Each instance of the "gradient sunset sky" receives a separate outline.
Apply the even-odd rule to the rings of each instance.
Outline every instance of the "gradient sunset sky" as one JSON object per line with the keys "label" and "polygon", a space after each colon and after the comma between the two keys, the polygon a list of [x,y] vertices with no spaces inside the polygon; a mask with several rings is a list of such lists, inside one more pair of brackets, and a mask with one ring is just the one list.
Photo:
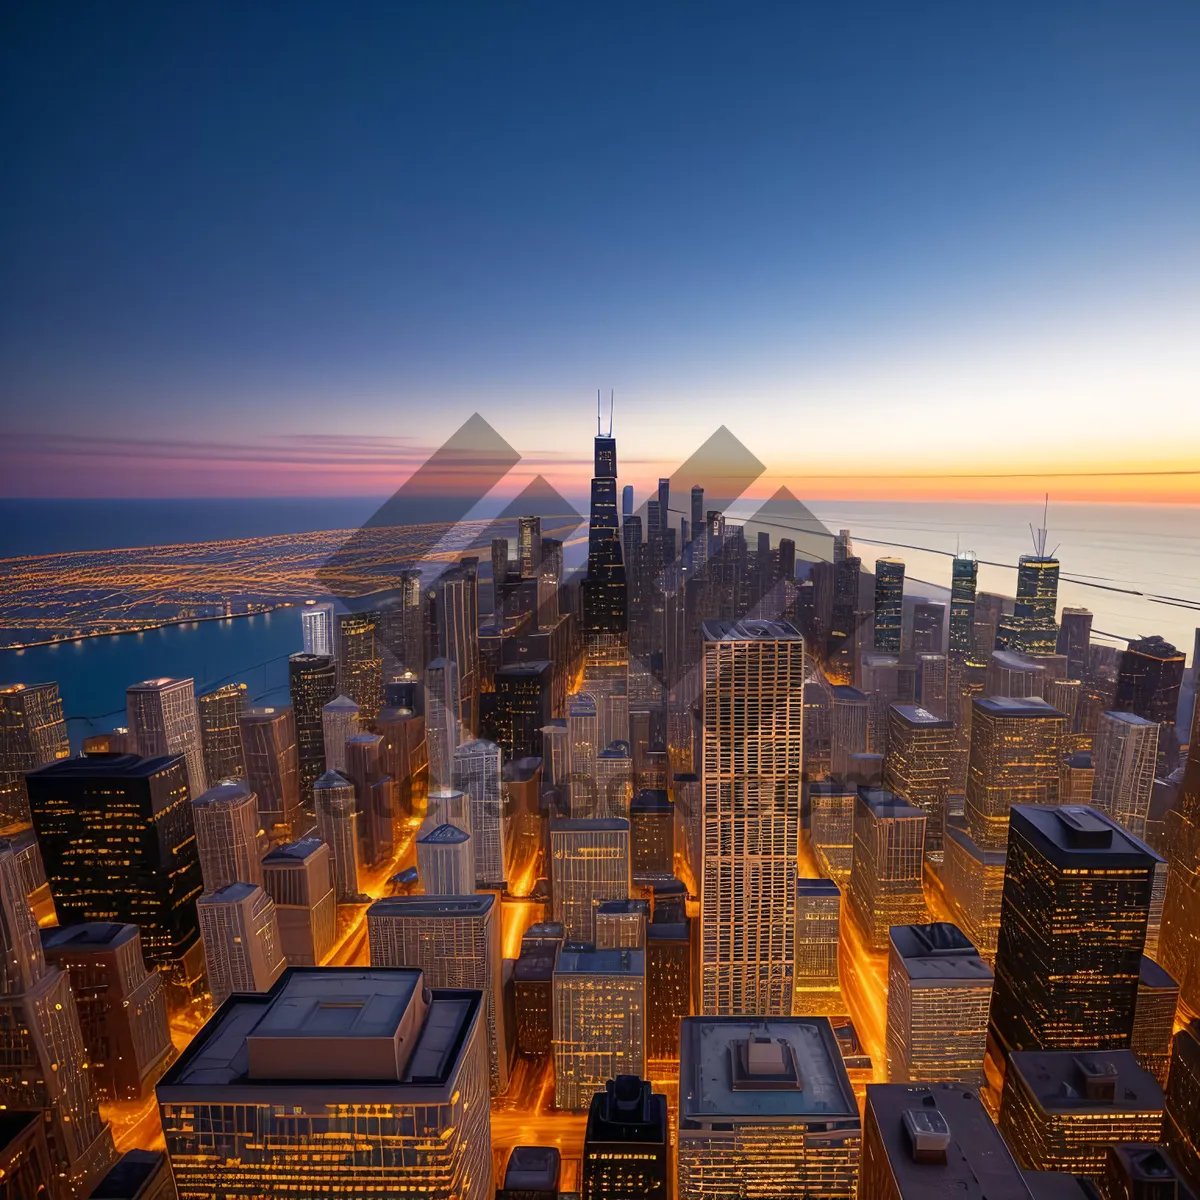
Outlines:
{"label": "gradient sunset sky", "polygon": [[0,14],[0,196],[0,495],[75,496],[385,494],[475,411],[566,493],[587,477],[596,388],[614,389],[623,481],[645,483],[674,466],[723,423],[769,467],[763,490],[785,483],[807,498],[929,497],[1200,500],[1200,4],[1172,3],[485,4],[45,4],[16,0]]}

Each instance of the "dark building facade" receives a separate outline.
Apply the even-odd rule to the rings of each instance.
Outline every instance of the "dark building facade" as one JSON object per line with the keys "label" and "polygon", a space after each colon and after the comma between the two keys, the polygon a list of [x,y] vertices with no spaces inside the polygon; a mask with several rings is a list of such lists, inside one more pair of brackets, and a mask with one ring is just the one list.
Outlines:
{"label": "dark building facade", "polygon": [[[64,760],[28,775],[31,811],[59,921],[63,926],[98,920],[138,925],[147,961],[190,990],[202,978],[203,956],[194,904],[203,887],[183,758],[175,755],[153,758],[104,754]],[[100,853],[115,845],[122,847],[119,853]]]}
{"label": "dark building facade", "polygon": [[1200,1020],[1194,1019],[1174,1036],[1166,1091],[1163,1139],[1176,1165],[1187,1179],[1193,1191],[1200,1195]]}
{"label": "dark building facade", "polygon": [[491,738],[501,747],[504,762],[541,755],[542,730],[552,717],[552,688],[554,665],[546,660],[533,660],[501,665],[496,669],[494,683],[495,691]]}
{"label": "dark building facade", "polygon": [[1017,805],[1012,808],[996,962],[990,1027],[1007,1050],[1121,1049],[1130,1046],[1156,859],[1143,844],[1127,834],[1108,817],[1084,806],[1049,807]]}
{"label": "dark building facade", "polygon": [[902,560],[888,558],[876,560],[874,614],[874,648],[878,651],[895,654],[900,654],[902,643],[903,590],[904,584],[905,565]]}
{"label": "dark building facade", "polygon": [[1185,654],[1158,635],[1131,641],[1120,657],[1114,705],[1115,711],[1132,712],[1148,720],[1174,726],[1185,666]]}
{"label": "dark building facade", "polygon": [[639,791],[631,802],[629,811],[631,826],[631,868],[634,875],[671,875],[674,869],[674,807],[666,790],[647,788]]}
{"label": "dark building facade", "polygon": [[336,697],[336,666],[332,656],[298,653],[288,657],[289,689],[294,718],[298,765],[298,778],[301,806],[308,815],[315,817],[313,785],[326,769],[323,722],[323,708]]}
{"label": "dark building facade", "polygon": [[653,920],[646,926],[646,1057],[648,1061],[677,1062],[679,1054],[680,1020],[691,1015],[692,977],[692,955],[688,917],[684,916],[681,921]]}
{"label": "dark building facade", "polygon": [[590,1105],[584,1143],[581,1197],[585,1200],[663,1200],[668,1196],[668,1146],[666,1097],[653,1092],[651,1083],[630,1075],[621,1075],[606,1084],[605,1091],[594,1094]]}

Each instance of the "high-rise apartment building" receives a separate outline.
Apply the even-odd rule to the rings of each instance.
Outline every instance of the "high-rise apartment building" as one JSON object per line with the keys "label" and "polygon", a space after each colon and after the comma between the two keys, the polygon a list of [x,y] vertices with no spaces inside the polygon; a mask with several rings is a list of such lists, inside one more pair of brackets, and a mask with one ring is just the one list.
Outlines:
{"label": "high-rise apartment building", "polygon": [[669,1195],[668,1115],[666,1097],[653,1092],[651,1083],[633,1075],[622,1075],[606,1081],[604,1088],[592,1097],[586,1126],[582,1165],[581,1200],[665,1200]]}
{"label": "high-rise apartment building", "polygon": [[26,773],[70,756],[70,744],[57,683],[28,685],[16,683],[0,686],[0,818],[6,825],[29,821],[28,799],[24,781]]}
{"label": "high-rise apartment building", "polygon": [[349,738],[360,731],[360,707],[348,696],[340,695],[332,698],[323,705],[321,714],[323,758],[327,770],[344,772],[346,765],[346,744]]}
{"label": "high-rise apartment building", "polygon": [[474,894],[476,873],[471,834],[448,822],[427,827],[417,838],[416,851],[418,875],[425,893],[438,896],[461,896]]}
{"label": "high-rise apartment building", "polygon": [[478,990],[482,993],[492,1095],[505,1092],[509,1082],[508,1038],[505,1023],[502,975],[503,966],[499,898],[491,893],[478,895],[398,896],[378,900],[368,909],[367,922],[372,967],[416,967],[423,970],[427,986]]}
{"label": "high-rise apartment building", "polygon": [[69,975],[86,1052],[87,1068],[98,1097],[111,1102],[142,1102],[175,1057],[161,975],[146,969],[138,926],[111,922],[93,922],[41,930],[41,941],[46,963]]}
{"label": "high-rise apartment building", "polygon": [[971,552],[955,555],[952,564],[952,569],[948,648],[951,656],[964,659],[972,652],[978,567],[977,556]]}
{"label": "high-rise apartment building", "polygon": [[359,897],[357,811],[354,784],[332,769],[319,778],[314,785],[314,802],[316,813],[318,836],[330,849],[336,898],[339,903],[355,903]]}
{"label": "high-rise apartment building", "polygon": [[333,603],[324,602],[306,605],[300,611],[304,655],[334,658],[337,650],[335,631],[335,612]]}
{"label": "high-rise apartment building", "polygon": [[229,1200],[255,1200],[267,1193],[349,1200],[371,1195],[419,1195],[435,1200],[494,1200],[486,1041],[480,992],[426,987],[420,970],[363,968],[290,968],[268,994],[236,996],[203,1028],[158,1087],[160,1117],[179,1200],[199,1200],[217,1195]]}
{"label": "high-rise apartment building", "polygon": [[1159,724],[1131,712],[1102,712],[1095,732],[1091,757],[1094,770],[1092,804],[1138,838],[1145,838],[1147,820],[1158,752]]}
{"label": "high-rise apartment building", "polygon": [[7,1110],[38,1111],[46,1123],[50,1155],[62,1194],[73,1199],[88,1196],[115,1157],[110,1127],[99,1116],[94,1086],[86,1065],[85,1046],[69,974],[45,961],[36,921],[29,906],[12,850],[7,844],[0,844],[0,1044],[5,1048],[0,1067],[0,1101]]}
{"label": "high-rise apartment building", "polygon": [[1058,584],[1060,564],[1057,558],[1043,553],[1044,543],[1038,554],[1019,556],[1017,593],[1013,613],[1000,616],[997,630],[996,649],[1020,650],[1032,655],[1048,655],[1056,652],[1058,633],[1056,618]]}
{"label": "high-rise apartment building", "polygon": [[1099,1178],[1105,1174],[1107,1147],[1119,1142],[1148,1142],[1160,1140],[1165,1105],[1162,1090],[1128,1050],[1096,1051],[1062,1050],[1015,1052],[1009,1056],[1000,1106],[999,1127],[1020,1166],[1029,1171],[1056,1171]]}
{"label": "high-rise apartment building", "polygon": [[926,815],[922,810],[884,789],[860,788],[855,806],[853,859],[848,891],[850,906],[869,946],[876,951],[887,948],[890,926],[923,923],[926,913],[922,880]]}
{"label": "high-rise apartment building", "polygon": [[298,757],[295,724],[291,706],[246,707],[240,718],[242,741],[245,755],[247,784],[256,796],[261,825],[273,842],[306,832],[300,802]]}
{"label": "high-rise apartment building", "polygon": [[507,878],[508,846],[510,822],[504,811],[504,796],[501,778],[501,749],[496,743],[483,739],[474,739],[458,746],[454,752],[453,767],[454,786],[466,795],[470,809],[470,829],[475,875],[474,883],[467,891],[492,888],[502,890]]}
{"label": "high-rise apartment building", "polygon": [[841,993],[838,957],[839,945],[841,891],[832,879],[799,877],[797,881],[795,946],[796,966],[793,1012],[806,1015],[837,1014],[845,1011],[845,1002]]}
{"label": "high-rise apartment building", "polygon": [[552,914],[555,921],[562,923],[567,941],[592,943],[595,935],[594,920],[595,909],[605,900],[628,898],[631,884],[629,822],[623,819],[582,820],[568,818],[550,821]]}
{"label": "high-rise apartment building", "polygon": [[332,949],[336,934],[336,898],[331,850],[328,845],[315,836],[273,848],[262,861],[263,888],[274,902],[282,953],[288,966],[319,966]]}
{"label": "high-rise apartment building", "polygon": [[128,688],[126,694],[127,724],[136,745],[138,754],[145,758],[179,755],[184,759],[188,785],[192,796],[198,796],[207,789],[207,778],[194,689],[194,680],[162,678],[139,683]]}
{"label": "high-rise apartment building", "polygon": [[226,778],[192,801],[192,817],[204,891],[212,892],[235,882],[262,884],[259,812],[255,794],[241,781]]}
{"label": "high-rise apartment building", "polygon": [[578,950],[564,948],[559,954],[553,977],[553,1042],[555,1073],[555,1106],[562,1110],[587,1111],[595,1094],[604,1089],[607,1081],[622,1075],[644,1076],[645,979],[643,951],[622,949]]}
{"label": "high-rise apartment building", "polygon": [[966,789],[965,812],[969,835],[983,849],[1003,849],[1008,839],[1008,813],[1014,804],[1041,805],[1056,803],[1059,765],[1063,751],[1065,717],[1038,697],[1019,698],[992,696],[972,701],[971,736]]}
{"label": "high-rise apartment building", "polygon": [[1019,805],[1012,808],[990,1024],[1001,1045],[1010,1050],[1116,1049],[1129,1046],[1155,868],[1154,855],[1103,814],[1080,806],[1046,807]]}
{"label": "high-rise apartment building", "polygon": [[234,682],[203,693],[196,699],[207,783],[212,784],[220,780],[245,777],[245,767],[239,720],[246,701],[247,684]]}
{"label": "high-rise apartment building", "polygon": [[878,651],[899,655],[902,647],[903,594],[905,565],[902,560],[891,558],[880,558],[875,565],[874,647]]}
{"label": "high-rise apartment building", "polygon": [[993,1197],[1008,1200],[1072,1200],[1070,1179],[1063,1180],[1062,1191],[1033,1191],[1035,1181],[1021,1170],[976,1091],[955,1082],[940,1082],[922,1085],[895,1083],[867,1085],[866,1110],[857,1200],[918,1200],[934,1196]]}
{"label": "high-rise apartment building", "polygon": [[292,654],[288,659],[289,693],[295,721],[301,805],[307,814],[313,814],[313,784],[328,768],[325,755],[324,707],[336,697],[336,663],[330,655]]}
{"label": "high-rise apartment building", "polygon": [[[32,816],[59,922],[65,926],[102,919],[140,926],[147,961],[188,990],[202,980],[203,962],[194,903],[203,888],[183,757],[140,758],[134,755],[91,755],[55,763],[27,776]],[[137,847],[137,854],[100,853],[115,845]]]}
{"label": "high-rise apartment building", "polygon": [[705,1013],[790,1014],[794,977],[795,869],[799,842],[803,735],[804,642],[800,634],[788,623],[752,619],[703,622],[703,709],[701,947],[700,1002]]}
{"label": "high-rise apartment building", "polygon": [[380,615],[376,612],[336,614],[334,621],[336,638],[337,686],[338,693],[351,698],[359,707],[362,720],[369,727],[383,703],[383,671],[382,648],[379,638]]}
{"label": "high-rise apartment building", "polygon": [[849,880],[852,865],[854,841],[854,812],[857,799],[857,787],[835,778],[828,780],[819,780],[809,784],[810,843],[822,870],[832,879],[843,885]]}
{"label": "high-rise apartment building", "polygon": [[889,1081],[895,1083],[955,1080],[977,1088],[985,1085],[984,1061],[994,974],[967,937],[953,923],[938,923],[891,927],[888,975],[886,1040]]}
{"label": "high-rise apartment building", "polygon": [[955,744],[954,722],[937,716],[922,706],[909,704],[890,704],[887,710],[888,734],[884,765],[883,786],[923,811],[927,816],[925,848],[927,857],[936,862],[941,862],[944,836],[946,797],[950,785],[952,760]]}
{"label": "high-rise apartment building", "polygon": [[855,1196],[862,1128],[857,1104],[830,1021],[823,1017],[697,1017],[682,1021],[677,1155],[679,1200],[804,1196],[849,1200]]}
{"label": "high-rise apartment building", "polygon": [[204,948],[209,989],[214,1009],[218,1008],[234,992],[267,992],[287,966],[283,955],[274,902],[260,886],[247,883],[234,883],[197,900],[197,912]]}

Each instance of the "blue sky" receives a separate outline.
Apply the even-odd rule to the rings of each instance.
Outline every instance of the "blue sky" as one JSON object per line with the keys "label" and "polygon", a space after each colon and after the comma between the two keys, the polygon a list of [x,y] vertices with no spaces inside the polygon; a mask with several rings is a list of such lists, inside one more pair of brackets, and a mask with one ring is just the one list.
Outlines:
{"label": "blue sky", "polygon": [[[479,410],[521,450],[582,470],[595,386],[614,387],[630,471],[683,457],[723,421],[782,476],[822,467],[829,446],[867,477],[955,462],[968,474],[1002,467],[1167,470],[1200,458],[1200,338],[1200,8],[1193,3],[918,4],[45,5],[11,3],[0,17],[0,136],[6,219],[0,231],[0,409],[18,453],[1,463],[11,494],[277,493],[381,490],[361,461],[362,438],[393,448],[397,470]],[[323,465],[286,447],[322,443]]]}

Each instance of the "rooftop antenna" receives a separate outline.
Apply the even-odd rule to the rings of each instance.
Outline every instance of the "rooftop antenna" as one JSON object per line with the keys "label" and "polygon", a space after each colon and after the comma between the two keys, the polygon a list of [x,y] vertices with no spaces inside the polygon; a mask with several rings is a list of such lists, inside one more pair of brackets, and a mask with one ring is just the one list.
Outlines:
{"label": "rooftop antenna", "polygon": [[615,391],[610,388],[610,413],[609,436],[611,439],[613,431],[613,414],[615,407]]}
{"label": "rooftop antenna", "polygon": [[601,389],[597,388],[597,437],[601,436]]}
{"label": "rooftop antenna", "polygon": [[[1030,522],[1030,529],[1036,556],[1041,557],[1046,557],[1046,547],[1048,539],[1048,492],[1045,497],[1044,513],[1042,526],[1035,529]],[[1054,550],[1057,551],[1057,545]]]}

